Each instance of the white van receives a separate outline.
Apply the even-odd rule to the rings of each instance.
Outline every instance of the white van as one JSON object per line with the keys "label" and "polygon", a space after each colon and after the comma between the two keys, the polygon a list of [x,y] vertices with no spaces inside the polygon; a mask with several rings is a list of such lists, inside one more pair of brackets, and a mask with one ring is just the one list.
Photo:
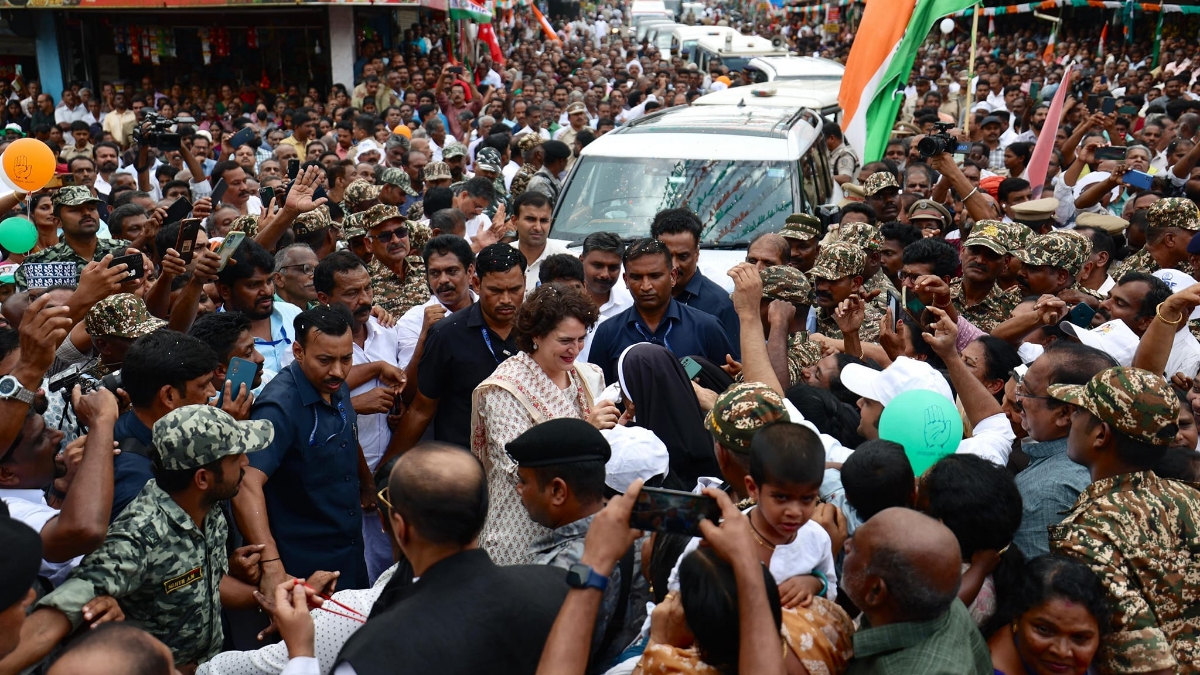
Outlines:
{"label": "white van", "polygon": [[814,81],[780,81],[729,88],[707,94],[696,99],[692,105],[699,106],[751,106],[794,109],[807,108],[818,112],[829,121],[841,122],[842,111],[838,99],[838,95],[841,85],[840,81],[826,80]]}
{"label": "white van", "polygon": [[783,55],[785,56],[768,56],[751,59],[744,70],[755,83],[801,80],[805,81],[824,80],[840,81],[844,78],[845,66],[839,62],[829,59],[807,56]]}
{"label": "white van", "polygon": [[672,38],[672,32],[679,24],[671,23],[655,24],[651,25],[645,36],[646,40],[652,45],[656,47],[661,54],[669,54]]}
{"label": "white van", "polygon": [[631,25],[636,26],[641,18],[664,18],[673,19],[673,15],[662,0],[634,0],[629,10],[629,21]]}
{"label": "white van", "polygon": [[681,106],[647,115],[602,136],[584,148],[565,180],[554,213],[550,237],[580,245],[584,237],[598,231],[614,232],[625,240],[648,237],[651,219],[662,209],[686,207],[697,213],[703,224],[700,267],[707,277],[729,288],[733,287],[725,272],[745,258],[745,248],[758,233],[779,231],[793,212],[813,213],[836,197],[821,131],[823,119],[812,110],[745,106]]}
{"label": "white van", "polygon": [[643,40],[647,39],[650,29],[662,26],[674,25],[673,20],[659,17],[645,19],[638,23],[635,27],[631,27],[631,33],[637,44],[641,44]]}
{"label": "white van", "polygon": [[737,31],[729,27],[717,26],[695,26],[679,25],[672,29],[670,48],[671,52],[680,56],[686,61],[690,61],[690,55],[694,52],[699,39],[703,37],[720,38],[727,34],[738,35]]}
{"label": "white van", "polygon": [[763,37],[741,35],[734,33],[728,33],[719,37],[701,37],[691,58],[702,72],[708,72],[714,62],[719,62],[731,71],[742,71],[754,57],[787,55],[786,43],[769,40]]}

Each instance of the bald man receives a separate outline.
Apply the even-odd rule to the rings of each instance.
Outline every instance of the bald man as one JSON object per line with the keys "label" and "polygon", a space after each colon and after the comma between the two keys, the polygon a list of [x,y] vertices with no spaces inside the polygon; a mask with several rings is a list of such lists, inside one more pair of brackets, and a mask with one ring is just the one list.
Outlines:
{"label": "bald man", "polygon": [[758,268],[760,272],[768,267],[786,265],[790,263],[790,245],[787,239],[776,233],[763,233],[752,240],[747,249],[746,262],[753,264]]}
{"label": "bald man", "polygon": [[159,640],[131,624],[123,623],[106,623],[95,629],[85,632],[50,668],[47,675],[111,675],[115,673],[126,673],[142,675],[171,675],[176,672],[171,651]]}
{"label": "bald man", "polygon": [[920,675],[994,675],[989,650],[963,603],[956,598],[961,578],[961,557],[959,545],[953,533],[938,521],[913,510],[892,507],[878,513],[857,529],[853,538],[847,542],[841,586],[851,601],[864,611],[861,626],[853,638],[854,656],[847,675],[883,675],[893,673]]}

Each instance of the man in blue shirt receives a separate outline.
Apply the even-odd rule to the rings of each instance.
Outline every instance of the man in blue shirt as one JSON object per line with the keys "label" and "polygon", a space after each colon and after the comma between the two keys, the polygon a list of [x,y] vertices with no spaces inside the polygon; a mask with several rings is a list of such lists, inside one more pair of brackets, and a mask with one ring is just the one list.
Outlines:
{"label": "man in blue shirt", "polygon": [[[655,217],[651,225],[651,236],[666,245],[670,252],[678,278],[672,292],[675,299],[680,303],[702,311],[717,318],[734,348],[730,353],[736,359],[740,358],[737,348],[740,343],[740,324],[728,291],[706,277],[698,270],[699,244],[701,238],[702,224],[697,215],[687,208],[662,210]],[[716,363],[724,363],[723,357]]]}
{"label": "man in blue shirt", "polygon": [[345,379],[353,363],[352,316],[343,306],[306,310],[295,318],[294,361],[268,383],[252,409],[251,418],[272,421],[276,433],[270,447],[253,455],[233,507],[237,523],[248,544],[264,544],[261,559],[263,593],[282,582],[287,574],[305,578],[318,570],[340,571],[338,588],[355,589],[368,587],[361,528],[361,509],[374,508],[373,483],[358,443],[357,420]]}
{"label": "man in blue shirt", "polygon": [[130,398],[132,409],[121,415],[115,423],[113,435],[122,452],[114,458],[114,496],[110,522],[114,521],[153,476],[151,462],[152,427],[156,421],[173,410],[188,405],[207,403],[216,393],[212,380],[213,372],[218,366],[217,358],[209,347],[196,338],[174,331],[158,329],[139,338],[130,346],[122,368],[123,387]]}
{"label": "man in blue shirt", "polygon": [[711,315],[682,303],[671,297],[672,289],[677,283],[677,271],[672,268],[670,251],[665,243],[651,238],[636,242],[627,248],[623,256],[625,282],[633,297],[634,306],[604,322],[596,330],[588,360],[604,370],[605,382],[617,381],[617,362],[624,349],[633,344],[647,342],[663,346],[680,358],[691,355],[702,356],[715,363],[725,363],[727,355],[738,355],[720,323]]}
{"label": "man in blue shirt", "polygon": [[255,347],[264,356],[264,367],[273,372],[279,372],[293,360],[293,322],[301,310],[295,305],[274,300],[275,292],[273,277],[275,270],[275,258],[253,239],[246,239],[237,248],[227,264],[218,274],[216,288],[222,303],[221,311],[238,311],[250,318]]}

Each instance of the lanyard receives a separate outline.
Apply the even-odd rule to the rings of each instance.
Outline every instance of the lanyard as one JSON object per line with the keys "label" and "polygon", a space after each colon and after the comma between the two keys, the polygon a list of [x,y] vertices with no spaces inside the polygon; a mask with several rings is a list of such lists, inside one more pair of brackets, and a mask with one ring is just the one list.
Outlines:
{"label": "lanyard", "polygon": [[[653,336],[652,334],[648,335],[639,321],[635,320],[634,324],[637,331],[639,332],[646,342],[657,344],[660,342],[660,339]],[[661,339],[662,346],[664,346],[668,351],[672,351],[668,339],[667,339],[673,327],[673,322],[668,322],[666,331]]]}
{"label": "lanyard", "polygon": [[[489,350],[492,354],[497,364],[501,363],[503,360],[497,355],[489,336],[489,332],[486,326],[482,326],[481,329],[481,333],[486,344]],[[506,350],[502,352],[506,358],[512,355]]]}
{"label": "lanyard", "polygon": [[314,413],[314,424],[311,432],[309,441],[310,447],[316,447],[319,445],[323,445],[339,435],[344,431],[347,423],[347,414],[343,402],[339,399],[337,403],[337,409],[341,419],[342,425],[341,429],[336,433],[331,435],[320,444],[315,441],[319,420],[319,403],[314,405],[313,409]]}

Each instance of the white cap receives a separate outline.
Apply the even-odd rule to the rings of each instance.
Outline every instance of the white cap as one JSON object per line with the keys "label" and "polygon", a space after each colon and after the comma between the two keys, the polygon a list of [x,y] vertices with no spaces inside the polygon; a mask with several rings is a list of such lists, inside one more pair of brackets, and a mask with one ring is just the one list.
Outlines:
{"label": "white cap", "polygon": [[607,486],[622,494],[635,479],[640,478],[647,481],[656,476],[665,476],[669,469],[669,455],[666,445],[651,431],[641,427],[616,426],[610,429],[600,430],[611,447],[611,455],[606,464],[605,482]]}
{"label": "white cap", "polygon": [[897,396],[905,391],[916,390],[929,390],[944,396],[952,402],[954,397],[947,379],[927,363],[906,357],[899,357],[888,367],[881,372],[858,364],[849,364],[844,367],[841,374],[841,382],[850,391],[867,399],[878,401],[885,407]]}
{"label": "white cap", "polygon": [[1122,366],[1130,366],[1139,342],[1137,335],[1121,320],[1117,319],[1105,323],[1093,329],[1088,330],[1066,321],[1060,322],[1060,328],[1068,335],[1076,338],[1083,344],[1103,351],[1111,356]]}
{"label": "white cap", "polygon": [[382,158],[383,153],[382,149],[371,139],[364,139],[355,146],[355,161],[358,162],[360,157],[364,154],[373,151],[379,153]]}
{"label": "white cap", "polygon": [[[1106,171],[1094,171],[1079,179],[1075,185],[1073,195],[1075,199],[1078,199],[1088,187],[1096,183],[1106,180],[1111,174]],[[1110,193],[1110,198],[1113,200],[1117,199],[1119,194],[1119,188],[1113,188]]]}
{"label": "white cap", "polygon": [[[1165,282],[1170,288],[1173,293],[1187,288],[1197,283],[1196,279],[1184,272],[1173,269],[1161,269],[1153,273],[1153,276],[1157,277]],[[1189,320],[1200,319],[1200,305],[1189,315]]]}

